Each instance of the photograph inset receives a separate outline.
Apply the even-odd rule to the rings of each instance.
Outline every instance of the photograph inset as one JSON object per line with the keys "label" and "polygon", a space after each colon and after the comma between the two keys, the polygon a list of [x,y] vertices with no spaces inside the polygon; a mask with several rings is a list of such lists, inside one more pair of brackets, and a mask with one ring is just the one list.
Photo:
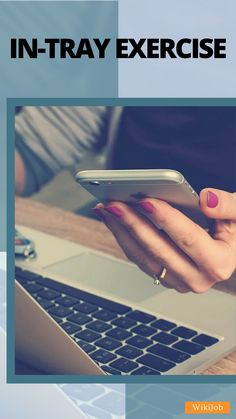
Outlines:
{"label": "photograph inset", "polygon": [[223,358],[229,375],[236,372],[227,362],[227,354],[236,359],[236,332],[235,328],[236,308],[236,204],[235,183],[236,140],[235,135],[236,108],[232,106],[182,106],[33,106],[17,107],[15,117],[15,213],[16,217],[15,236],[15,374],[116,375],[157,375],[226,374],[226,368],[218,360]]}

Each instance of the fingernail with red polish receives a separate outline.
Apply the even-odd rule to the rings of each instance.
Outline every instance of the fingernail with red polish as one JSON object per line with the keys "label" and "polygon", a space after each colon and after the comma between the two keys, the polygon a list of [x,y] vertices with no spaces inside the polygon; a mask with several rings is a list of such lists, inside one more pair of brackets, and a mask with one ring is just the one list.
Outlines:
{"label": "fingernail with red polish", "polygon": [[217,207],[217,206],[219,202],[219,200],[216,194],[210,191],[208,191],[207,196],[207,205],[209,208],[213,208]]}
{"label": "fingernail with red polish", "polygon": [[142,201],[139,203],[142,208],[148,213],[150,213],[150,214],[154,212],[154,208],[153,204],[149,203],[151,202],[144,201]]}
{"label": "fingernail with red polish", "polygon": [[94,211],[98,217],[102,220],[106,219],[105,218],[104,215],[100,209],[98,208],[93,208]]}
{"label": "fingernail with red polish", "polygon": [[122,216],[122,212],[118,207],[112,206],[107,207],[105,208],[106,210],[107,211],[118,218],[121,218]]}

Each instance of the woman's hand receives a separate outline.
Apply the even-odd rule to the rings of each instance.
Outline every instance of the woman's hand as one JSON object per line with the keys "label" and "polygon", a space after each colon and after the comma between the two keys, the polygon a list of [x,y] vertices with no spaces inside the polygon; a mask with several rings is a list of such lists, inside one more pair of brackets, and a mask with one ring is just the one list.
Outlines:
{"label": "woman's hand", "polygon": [[131,207],[121,202],[111,202],[105,208],[101,203],[96,206],[95,211],[103,220],[114,236],[128,258],[140,267],[143,271],[151,276],[159,275],[165,266],[167,273],[161,284],[183,293],[191,291],[198,293],[205,292],[216,283],[230,278],[236,268],[236,193],[230,193],[214,189],[203,189],[200,194],[200,209],[206,216],[215,220],[213,234],[209,235],[205,230],[167,203],[157,199],[147,198],[140,201],[140,206],[148,215],[151,219],[163,229],[159,231],[155,226]]}

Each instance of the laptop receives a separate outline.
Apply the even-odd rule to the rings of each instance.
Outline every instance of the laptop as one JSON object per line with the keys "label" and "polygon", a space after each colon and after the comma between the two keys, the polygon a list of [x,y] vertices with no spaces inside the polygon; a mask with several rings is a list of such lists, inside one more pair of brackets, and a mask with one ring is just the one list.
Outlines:
{"label": "laptop", "polygon": [[6,277],[6,255],[0,252],[0,372],[0,391],[1,413],[1,417],[8,418],[16,417],[20,419],[40,419],[43,417],[48,417],[49,410],[51,415],[56,415],[57,419],[67,417],[73,419],[85,419],[89,417],[73,403],[73,399],[68,397],[68,395],[62,389],[55,385],[45,385],[11,384],[6,384],[6,343],[5,322],[6,303],[5,299]]}
{"label": "laptop", "polygon": [[108,385],[94,384],[62,384],[58,385],[50,384],[6,384],[6,298],[6,253],[0,253],[0,368],[1,372],[0,377],[0,391],[1,413],[5,418],[16,417],[20,419],[40,419],[54,414],[58,419],[62,418],[77,419],[95,418],[110,419],[119,419],[124,418],[125,410],[125,388],[124,384],[112,384]]}
{"label": "laptop", "polygon": [[57,385],[53,384],[6,384],[6,338],[5,331],[0,326],[0,366],[1,370],[0,383],[1,417],[6,418],[29,419],[40,419],[54,416],[58,419],[86,419],[91,418],[114,419],[120,419],[124,418],[125,410],[125,396],[124,385],[120,384],[106,386],[99,384],[70,384]]}
{"label": "laptop", "polygon": [[160,286],[153,286],[153,280],[132,264],[103,253],[21,226],[17,226],[23,235],[34,241],[38,258],[22,261],[16,260],[16,357],[44,373],[56,374],[103,375],[162,375],[197,374],[236,348],[236,334],[235,325],[236,311],[235,296],[213,289],[204,294],[198,295],[192,293],[184,295]]}

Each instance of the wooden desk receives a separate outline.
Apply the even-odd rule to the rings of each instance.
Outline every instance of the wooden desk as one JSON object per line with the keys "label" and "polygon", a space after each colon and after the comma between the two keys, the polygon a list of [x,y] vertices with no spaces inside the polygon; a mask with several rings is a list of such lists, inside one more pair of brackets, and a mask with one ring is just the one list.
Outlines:
{"label": "wooden desk", "polygon": [[[126,259],[123,253],[116,243],[113,237],[102,223],[88,218],[76,215],[54,207],[49,207],[43,204],[28,199],[16,198],[16,223],[24,225],[52,235],[102,251],[109,253],[119,258]],[[235,351],[203,372],[204,375],[221,375],[236,374],[236,351]],[[236,296],[236,284],[228,280],[228,283],[221,286],[222,292],[228,292]]]}

